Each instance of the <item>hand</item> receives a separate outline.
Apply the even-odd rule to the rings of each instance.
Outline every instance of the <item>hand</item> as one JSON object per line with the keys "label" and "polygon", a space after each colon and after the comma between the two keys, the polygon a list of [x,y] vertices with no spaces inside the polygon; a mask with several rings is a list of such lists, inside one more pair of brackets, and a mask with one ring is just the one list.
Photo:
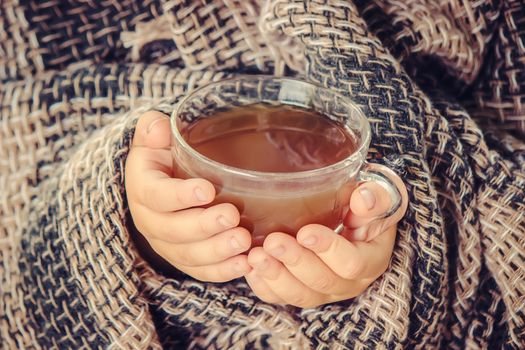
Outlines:
{"label": "hand", "polygon": [[[170,150],[171,135],[169,118],[160,112],[151,111],[144,114],[138,121],[131,149],[126,162],[125,173],[125,184],[129,207],[135,226],[156,253],[179,270],[199,280],[214,282],[225,282],[245,275],[251,268],[247,262],[247,256],[241,254],[251,247],[251,235],[246,229],[238,227],[240,216],[236,207],[228,203],[215,205],[208,208],[200,207],[212,202],[215,196],[215,189],[211,183],[203,179],[191,179],[185,180],[173,178],[173,161]],[[148,247],[138,247],[144,250]]]}
{"label": "hand", "polygon": [[262,300],[269,303],[288,304],[299,307],[308,308],[356,297],[366,290],[368,286],[386,271],[391,257],[396,236],[397,224],[406,211],[407,201],[406,189],[399,178],[394,180],[402,190],[403,201],[400,209],[392,216],[369,225],[371,220],[390,208],[390,200],[385,190],[378,184],[366,183],[353,192],[350,202],[351,211],[345,221],[346,225],[352,228],[341,235],[322,225],[308,225],[300,229],[296,238],[284,233],[273,233],[267,236],[262,247],[253,248],[248,255],[248,262],[254,268],[245,277],[253,292]]}

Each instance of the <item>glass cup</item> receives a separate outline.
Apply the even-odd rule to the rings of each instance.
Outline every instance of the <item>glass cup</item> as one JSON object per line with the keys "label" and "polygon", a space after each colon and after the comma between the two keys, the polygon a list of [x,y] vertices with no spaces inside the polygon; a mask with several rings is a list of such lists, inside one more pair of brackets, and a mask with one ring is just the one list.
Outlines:
{"label": "glass cup", "polygon": [[[241,225],[253,233],[253,245],[261,245],[265,236],[272,232],[283,232],[295,235],[302,226],[313,223],[322,224],[340,232],[344,229],[343,221],[348,212],[351,192],[362,182],[375,181],[386,189],[391,198],[391,208],[383,215],[374,219],[386,218],[396,212],[402,201],[400,192],[392,179],[393,172],[385,166],[367,163],[366,158],[371,137],[370,125],[360,108],[349,98],[322,87],[297,79],[266,76],[241,76],[208,84],[188,94],[176,106],[171,117],[173,141],[172,151],[174,162],[175,176],[181,178],[205,178],[215,185],[217,196],[211,205],[227,202],[236,205],[241,215]],[[357,146],[356,150],[346,158],[332,165],[305,171],[277,173],[246,170],[225,165],[204,156],[191,147],[182,136],[185,129],[202,118],[212,118],[216,112],[257,103],[272,105],[291,105],[315,111],[345,127]]]}

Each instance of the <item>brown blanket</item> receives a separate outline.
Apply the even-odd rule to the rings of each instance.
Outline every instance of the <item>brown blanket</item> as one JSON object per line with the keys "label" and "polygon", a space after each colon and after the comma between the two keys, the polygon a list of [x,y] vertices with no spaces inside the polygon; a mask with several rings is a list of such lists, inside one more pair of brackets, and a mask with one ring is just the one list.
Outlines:
{"label": "brown blanket", "polygon": [[[311,0],[136,1],[9,0],[0,2],[0,349],[156,348],[231,349],[373,349],[410,348],[475,349],[525,349],[525,7],[520,0],[369,1]],[[266,304],[256,299],[242,279],[224,284],[202,283],[184,275],[170,277],[155,271],[140,257],[130,237],[131,222],[128,215],[123,183],[125,160],[137,117],[150,108],[169,113],[178,98],[197,86],[236,73],[299,75],[353,98],[368,114],[374,134],[370,156],[395,168],[406,181],[411,203],[402,223],[389,270],[362,295],[354,300],[304,310]]]}

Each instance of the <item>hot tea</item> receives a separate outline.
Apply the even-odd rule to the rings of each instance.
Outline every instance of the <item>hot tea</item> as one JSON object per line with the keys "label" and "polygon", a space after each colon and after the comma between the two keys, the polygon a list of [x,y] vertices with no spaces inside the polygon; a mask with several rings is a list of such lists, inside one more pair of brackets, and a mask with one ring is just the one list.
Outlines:
{"label": "hot tea", "polygon": [[[253,104],[214,113],[188,124],[179,130],[181,135],[191,148],[208,158],[225,165],[246,170],[269,173],[286,173],[307,171],[322,168],[336,163],[347,158],[355,152],[357,141],[345,125],[337,123],[314,111],[286,105],[277,105]],[[344,184],[339,180],[300,190],[290,192],[290,188],[285,188],[286,192],[244,191],[221,187],[221,179],[209,179],[216,184],[218,195],[213,204],[229,202],[237,206],[242,216],[241,225],[253,232],[255,244],[259,244],[266,234],[276,231],[294,234],[301,227],[310,223],[318,223],[334,228],[340,224],[347,206],[353,183],[344,178]],[[176,176],[184,178],[202,176],[184,168],[175,160]]]}
{"label": "hot tea", "polygon": [[293,172],[311,170],[333,164],[346,158],[356,150],[355,142],[344,126],[336,123],[314,111],[288,106],[271,106],[260,104],[254,104],[216,113],[210,117],[202,118],[181,132],[183,137],[189,145],[203,155],[220,163],[241,169],[265,172]]}

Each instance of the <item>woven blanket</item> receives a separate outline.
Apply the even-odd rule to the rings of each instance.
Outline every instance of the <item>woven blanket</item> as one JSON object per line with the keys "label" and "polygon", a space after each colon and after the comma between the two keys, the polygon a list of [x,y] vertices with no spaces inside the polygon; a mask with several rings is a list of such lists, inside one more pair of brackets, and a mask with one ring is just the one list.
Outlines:
{"label": "woven blanket", "polygon": [[[353,1],[327,0],[194,0],[135,1],[131,0],[5,0],[0,2],[0,348],[9,349],[508,349],[525,349],[525,7],[520,0],[357,0]],[[369,157],[396,168],[408,187],[410,205],[401,223],[389,269],[358,298],[305,310],[259,302],[242,279],[223,284],[203,283],[184,275],[169,276],[153,269],[141,256],[131,236],[133,225],[128,212],[124,187],[124,166],[138,116],[152,108],[169,114],[179,97],[198,86],[240,73],[299,76],[348,96],[358,103],[369,118],[374,135]]]}

